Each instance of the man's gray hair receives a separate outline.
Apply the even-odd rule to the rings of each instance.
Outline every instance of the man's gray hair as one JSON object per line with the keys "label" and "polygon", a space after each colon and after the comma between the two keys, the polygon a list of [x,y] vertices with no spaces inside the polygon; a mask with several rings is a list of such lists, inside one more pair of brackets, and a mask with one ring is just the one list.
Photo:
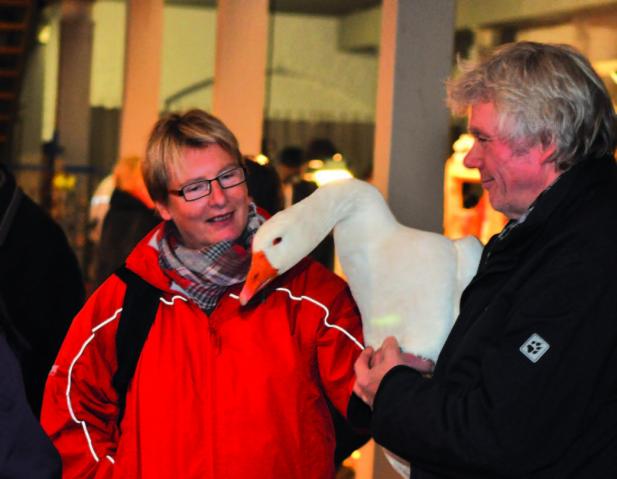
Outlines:
{"label": "man's gray hair", "polygon": [[604,84],[585,57],[575,49],[567,45],[543,44],[532,42],[518,42],[504,45],[498,48],[487,58],[477,64],[461,62],[462,75],[447,82],[448,105],[455,114],[465,115],[469,106],[479,103],[493,102],[499,115],[498,133],[502,139],[519,148],[525,148],[540,143],[545,146],[555,143],[556,150],[551,159],[555,162],[560,171],[564,171],[585,158],[597,158],[614,153],[617,145],[617,117],[609,95]]}

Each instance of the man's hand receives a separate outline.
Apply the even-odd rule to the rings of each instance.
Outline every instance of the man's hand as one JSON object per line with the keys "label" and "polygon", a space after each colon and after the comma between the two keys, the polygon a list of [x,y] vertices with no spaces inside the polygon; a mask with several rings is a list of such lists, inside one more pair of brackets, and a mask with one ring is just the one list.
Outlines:
{"label": "man's hand", "polygon": [[432,361],[407,353],[402,352],[397,341],[394,337],[388,337],[384,341],[380,349],[376,351],[370,346],[365,349],[356,360],[354,368],[356,376],[356,382],[353,390],[365,403],[372,407],[375,395],[384,376],[389,370],[398,365],[406,365],[424,374],[432,372],[434,365]]}

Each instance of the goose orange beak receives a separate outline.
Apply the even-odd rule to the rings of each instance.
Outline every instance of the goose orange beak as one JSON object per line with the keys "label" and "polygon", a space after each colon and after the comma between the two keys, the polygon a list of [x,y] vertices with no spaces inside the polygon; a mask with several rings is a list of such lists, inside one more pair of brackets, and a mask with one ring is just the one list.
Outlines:
{"label": "goose orange beak", "polygon": [[259,291],[263,288],[278,275],[278,270],[273,267],[270,263],[263,251],[257,251],[252,257],[250,269],[247,278],[239,296],[240,305],[246,305],[251,298]]}

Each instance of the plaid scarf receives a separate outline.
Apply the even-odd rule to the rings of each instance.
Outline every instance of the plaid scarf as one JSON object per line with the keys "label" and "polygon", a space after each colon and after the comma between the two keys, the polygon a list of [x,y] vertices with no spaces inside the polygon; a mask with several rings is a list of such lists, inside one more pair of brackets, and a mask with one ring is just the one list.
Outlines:
{"label": "plaid scarf", "polygon": [[244,282],[249,269],[251,257],[250,253],[252,238],[259,227],[266,219],[258,214],[254,203],[249,204],[247,227],[238,239],[219,242],[199,250],[188,248],[181,243],[179,232],[172,221],[165,223],[163,233],[158,240],[159,254],[159,263],[165,274],[182,288],[199,306],[203,310],[209,314],[216,306],[220,297],[229,286]]}

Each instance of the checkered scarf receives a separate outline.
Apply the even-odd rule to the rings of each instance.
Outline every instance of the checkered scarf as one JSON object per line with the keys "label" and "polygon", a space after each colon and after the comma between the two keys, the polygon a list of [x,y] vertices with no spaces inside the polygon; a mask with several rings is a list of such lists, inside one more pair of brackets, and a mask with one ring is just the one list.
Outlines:
{"label": "checkered scarf", "polygon": [[252,202],[249,206],[247,227],[238,239],[219,242],[199,250],[189,248],[181,244],[179,232],[173,222],[169,221],[165,224],[163,232],[158,241],[159,253],[159,263],[165,274],[180,286],[201,308],[209,314],[215,307],[219,299],[228,287],[243,282],[249,269],[251,258],[250,254],[252,238],[259,227],[266,219],[256,211],[256,206]]}

